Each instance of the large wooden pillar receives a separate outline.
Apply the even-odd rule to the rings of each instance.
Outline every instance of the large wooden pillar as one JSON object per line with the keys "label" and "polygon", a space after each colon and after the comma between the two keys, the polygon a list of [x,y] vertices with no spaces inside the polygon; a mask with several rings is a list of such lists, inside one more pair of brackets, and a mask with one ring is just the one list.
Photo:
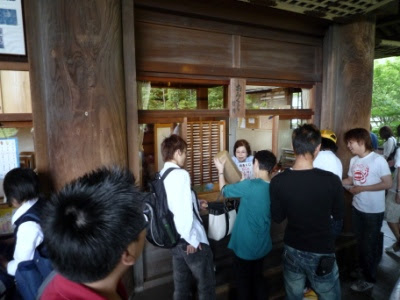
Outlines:
{"label": "large wooden pillar", "polygon": [[328,128],[334,130],[338,137],[338,155],[342,161],[345,175],[347,172],[351,155],[343,140],[343,135],[347,130],[358,127],[369,129],[372,98],[375,21],[366,19],[362,19],[355,22],[344,25],[333,25],[328,31],[324,41],[324,68],[323,97],[321,109],[321,129]]}
{"label": "large wooden pillar", "polygon": [[42,175],[47,174],[52,181],[55,189],[59,189],[64,183],[93,169],[105,165],[113,165],[128,166],[126,112],[122,34],[122,15],[121,0],[42,0],[38,1],[24,1],[25,7],[28,52],[29,58],[32,100],[33,119],[35,131],[35,146],[38,172]]}
{"label": "large wooden pillar", "polygon": [[[324,76],[322,91],[323,97],[321,107],[321,129],[327,128],[334,130],[338,138],[337,144],[339,148],[337,154],[343,163],[344,178],[346,178],[349,166],[349,162],[352,155],[348,149],[343,139],[343,135],[347,130],[358,127],[369,129],[372,97],[375,21],[364,19],[345,25],[333,25],[329,30],[324,40],[324,68],[323,72]],[[352,205],[352,195],[345,191],[345,203],[344,232],[352,232],[352,227],[351,213]]]}

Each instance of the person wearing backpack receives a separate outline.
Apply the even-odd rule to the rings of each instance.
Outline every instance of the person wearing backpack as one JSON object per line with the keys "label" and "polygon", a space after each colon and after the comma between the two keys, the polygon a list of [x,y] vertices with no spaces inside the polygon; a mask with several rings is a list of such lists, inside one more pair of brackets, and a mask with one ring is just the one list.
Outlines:
{"label": "person wearing backpack", "polygon": [[395,172],[394,162],[394,158],[397,148],[397,142],[394,136],[393,132],[391,128],[387,126],[383,126],[379,131],[380,137],[385,140],[384,144],[383,145],[383,155],[384,157],[387,161],[389,165],[391,172]]}
{"label": "person wearing backpack", "polygon": [[191,282],[190,278],[194,277],[197,283],[198,297],[199,300],[210,300],[215,299],[215,277],[212,252],[210,248],[206,233],[201,221],[199,213],[197,199],[191,189],[191,183],[189,173],[183,169],[185,164],[186,159],[187,143],[179,136],[174,134],[169,137],[165,138],[161,145],[162,156],[165,163],[160,173],[161,177],[169,168],[176,168],[164,179],[164,183],[167,196],[168,208],[173,214],[174,223],[177,231],[180,235],[180,239],[177,245],[171,249],[173,260],[174,299],[188,299],[191,295]]}
{"label": "person wearing backpack", "polygon": [[[43,202],[39,196],[39,182],[37,174],[31,169],[25,168],[16,168],[9,171],[5,176],[3,184],[4,193],[8,203],[17,209],[12,217],[12,223],[15,227],[14,233],[15,243],[15,248],[12,260],[8,260],[2,256],[1,259],[1,265],[4,269],[0,270],[3,279],[9,276],[14,277],[21,262],[32,260],[34,256],[36,248],[43,243],[43,233],[40,225],[38,219],[42,208]],[[8,284],[8,289],[13,292],[14,287]]]}

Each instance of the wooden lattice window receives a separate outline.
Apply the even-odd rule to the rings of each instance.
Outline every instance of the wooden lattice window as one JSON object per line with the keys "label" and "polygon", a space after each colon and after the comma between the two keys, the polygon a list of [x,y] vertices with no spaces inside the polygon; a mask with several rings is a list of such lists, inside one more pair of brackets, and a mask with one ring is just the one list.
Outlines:
{"label": "wooden lattice window", "polygon": [[213,162],[213,158],[217,153],[225,148],[225,121],[200,121],[196,122],[187,122],[187,142],[188,146],[187,153],[186,169],[190,174],[192,182],[192,185],[200,185],[205,183],[216,182],[218,181],[218,174]]}

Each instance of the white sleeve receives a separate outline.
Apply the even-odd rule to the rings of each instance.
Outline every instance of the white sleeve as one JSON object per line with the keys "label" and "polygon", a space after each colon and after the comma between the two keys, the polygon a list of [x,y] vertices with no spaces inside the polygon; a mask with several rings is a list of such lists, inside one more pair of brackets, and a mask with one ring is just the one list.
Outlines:
{"label": "white sleeve", "polygon": [[394,137],[390,137],[384,144],[383,147],[384,149],[383,154],[385,158],[386,160],[394,150],[396,145],[396,141]]}
{"label": "white sleeve", "polygon": [[400,167],[400,148],[398,148],[396,152],[394,160],[395,160],[395,166],[396,168]]}
{"label": "white sleeve", "polygon": [[385,177],[383,176],[391,175],[391,172],[387,161],[381,156],[379,156],[376,162],[379,168],[380,177]]}
{"label": "white sleeve", "polygon": [[36,247],[42,243],[43,239],[43,234],[41,228],[39,224],[33,221],[27,221],[20,225],[17,232],[15,249],[13,259],[8,263],[7,268],[7,272],[14,277],[17,267],[20,262],[29,260],[33,259],[34,254]]}
{"label": "white sleeve", "polygon": [[164,181],[167,194],[168,205],[171,211],[174,215],[174,221],[176,229],[183,239],[184,239],[193,246],[197,248],[200,242],[199,241],[196,232],[193,228],[194,217],[193,214],[193,207],[190,177],[187,171],[183,170],[175,171],[168,176]]}

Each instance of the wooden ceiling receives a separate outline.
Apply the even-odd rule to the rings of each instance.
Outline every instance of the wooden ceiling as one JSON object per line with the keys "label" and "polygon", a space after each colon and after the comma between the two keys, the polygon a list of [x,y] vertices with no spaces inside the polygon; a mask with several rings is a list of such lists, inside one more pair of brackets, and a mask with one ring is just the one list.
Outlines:
{"label": "wooden ceiling", "polygon": [[400,0],[237,0],[235,1],[245,2],[254,5],[271,7],[278,9],[306,15],[307,16],[325,19],[337,23],[346,23],[362,15],[376,15],[376,37],[375,58],[380,58],[394,56],[400,56],[400,17],[399,6]]}

